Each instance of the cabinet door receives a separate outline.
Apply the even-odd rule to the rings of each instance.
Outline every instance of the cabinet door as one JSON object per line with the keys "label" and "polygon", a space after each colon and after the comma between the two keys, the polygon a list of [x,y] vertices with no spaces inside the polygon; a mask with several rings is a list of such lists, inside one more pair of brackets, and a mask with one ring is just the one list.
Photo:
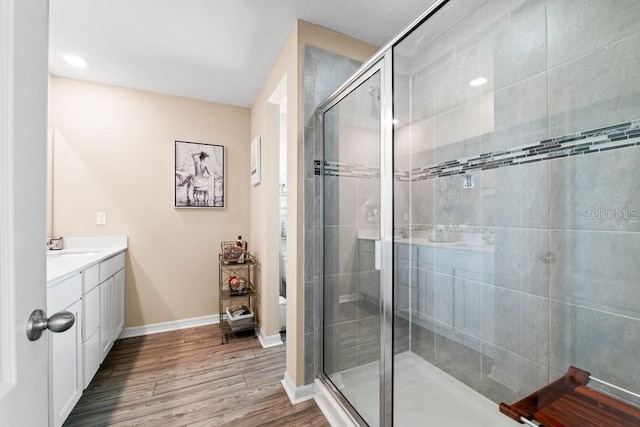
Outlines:
{"label": "cabinet door", "polygon": [[100,291],[99,287],[95,287],[83,297],[83,347],[83,363],[84,367],[83,382],[84,388],[86,388],[99,368],[101,351],[99,326],[100,324]]}
{"label": "cabinet door", "polygon": [[99,285],[100,291],[100,346],[101,352],[100,359],[101,363],[105,358],[111,348],[113,343],[112,334],[112,311],[111,307],[112,301],[112,293],[114,281],[114,277],[112,276]]}
{"label": "cabinet door", "polygon": [[100,291],[98,287],[95,288],[83,296],[83,313],[84,317],[83,328],[83,341],[87,341],[97,330],[100,324]]}
{"label": "cabinet door", "polygon": [[86,390],[99,368],[101,360],[100,329],[97,329],[83,344],[83,385]]}
{"label": "cabinet door", "polygon": [[82,337],[81,330],[82,320],[81,301],[79,300],[64,310],[71,312],[76,318],[74,325],[64,333],[49,333],[50,367],[50,426],[57,427],[62,425],[69,414],[82,395],[83,385],[82,350]]}
{"label": "cabinet door", "polygon": [[125,270],[123,269],[114,274],[114,286],[112,292],[112,315],[113,335],[112,337],[114,341],[116,340],[124,328],[125,319],[124,318],[124,308],[125,276]]}

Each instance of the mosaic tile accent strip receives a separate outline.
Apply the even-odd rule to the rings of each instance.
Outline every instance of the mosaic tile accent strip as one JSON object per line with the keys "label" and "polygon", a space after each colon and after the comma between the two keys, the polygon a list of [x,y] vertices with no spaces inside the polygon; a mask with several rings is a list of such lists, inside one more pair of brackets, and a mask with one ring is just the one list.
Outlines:
{"label": "mosaic tile accent strip", "polygon": [[[339,177],[345,177],[371,179],[378,179],[380,176],[380,169],[376,167],[359,164],[332,162],[324,162],[324,168],[322,168],[320,161],[316,160],[314,162],[315,175],[319,175]],[[407,171],[395,170],[394,175],[396,180],[409,182],[411,180],[410,171],[406,170]]]}
{"label": "mosaic tile accent strip", "polygon": [[[509,149],[445,162],[429,166],[415,168],[410,171],[394,170],[395,180],[407,182],[423,180],[503,167],[513,166],[565,157],[601,152],[635,146],[640,146],[640,119],[629,122],[567,135]],[[372,179],[381,177],[379,168],[357,164],[333,162],[324,162],[324,172],[320,160],[314,160],[315,175],[348,177]]]}
{"label": "mosaic tile accent strip", "polygon": [[411,169],[411,180],[415,181],[466,173],[473,171],[486,170],[503,167],[513,166],[565,157],[594,153],[640,145],[640,120],[633,121],[545,140],[535,144],[528,144],[510,149],[445,162],[430,166]]}
{"label": "mosaic tile accent strip", "polygon": [[380,177],[380,168],[358,164],[331,162],[324,162],[324,176],[334,176],[347,177],[371,179]]}

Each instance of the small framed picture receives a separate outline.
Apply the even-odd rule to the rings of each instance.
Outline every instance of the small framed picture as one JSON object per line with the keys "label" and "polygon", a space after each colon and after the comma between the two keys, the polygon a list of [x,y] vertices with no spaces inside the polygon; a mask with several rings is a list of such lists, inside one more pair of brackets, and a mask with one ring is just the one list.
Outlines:
{"label": "small framed picture", "polygon": [[251,168],[250,172],[251,180],[251,185],[255,186],[259,184],[261,180],[261,141],[260,137],[256,137],[251,144]]}
{"label": "small framed picture", "polygon": [[224,146],[182,141],[175,141],[175,208],[225,208],[225,158]]}

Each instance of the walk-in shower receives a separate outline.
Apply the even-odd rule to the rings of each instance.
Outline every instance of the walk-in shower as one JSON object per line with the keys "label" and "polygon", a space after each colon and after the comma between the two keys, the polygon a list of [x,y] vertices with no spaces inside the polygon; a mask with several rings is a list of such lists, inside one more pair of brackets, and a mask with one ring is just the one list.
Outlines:
{"label": "walk-in shower", "polygon": [[640,262],[640,32],[640,3],[634,0],[500,0],[478,1],[436,1],[426,13],[368,62],[319,109],[323,132],[321,236],[323,241],[321,382],[356,423],[390,426],[518,425],[498,412],[498,402],[513,403],[562,375],[571,364],[591,372],[594,376],[636,393],[640,392]]}

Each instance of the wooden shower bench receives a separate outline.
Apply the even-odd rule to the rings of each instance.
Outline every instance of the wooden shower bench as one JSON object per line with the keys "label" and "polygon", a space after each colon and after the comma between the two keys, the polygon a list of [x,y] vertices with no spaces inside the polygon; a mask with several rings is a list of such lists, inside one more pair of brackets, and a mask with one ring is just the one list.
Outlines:
{"label": "wooden shower bench", "polygon": [[500,402],[499,411],[520,423],[531,426],[558,427],[619,427],[640,426],[640,408],[602,393],[587,386],[590,379],[616,388],[637,397],[640,396],[592,377],[589,372],[570,366],[566,373],[560,378],[510,406]]}

